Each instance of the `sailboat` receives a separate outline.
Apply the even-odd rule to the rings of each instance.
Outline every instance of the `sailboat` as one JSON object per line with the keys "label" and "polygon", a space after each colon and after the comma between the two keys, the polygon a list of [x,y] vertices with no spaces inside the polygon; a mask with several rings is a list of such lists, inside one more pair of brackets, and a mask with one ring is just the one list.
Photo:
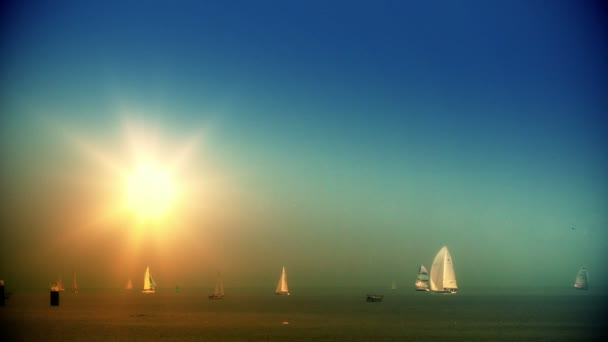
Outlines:
{"label": "sailboat", "polygon": [[56,285],[57,291],[62,292],[64,292],[65,289],[63,283],[61,275],[56,283]]}
{"label": "sailboat", "polygon": [[209,295],[209,299],[222,299],[224,298],[224,294],[223,281],[218,271],[218,273],[215,288],[213,294]]}
{"label": "sailboat", "polygon": [[446,245],[440,249],[440,250],[435,257],[431,268],[430,279],[430,291],[456,294],[458,288],[454,270],[452,258]]}
{"label": "sailboat", "polygon": [[396,290],[397,288],[397,286],[396,281],[392,281],[391,288],[392,290]]}
{"label": "sailboat", "polygon": [[132,290],[133,287],[131,279],[129,278],[126,285],[125,289],[128,290]]}
{"label": "sailboat", "polygon": [[588,273],[586,269],[586,267],[582,266],[579,270],[577,275],[575,281],[574,287],[577,289],[584,290],[588,290]]}
{"label": "sailboat", "polygon": [[142,293],[147,293],[145,294],[151,293],[155,293],[156,284],[154,280],[150,274],[149,267],[148,265],[144,277],[144,287],[142,291]]}
{"label": "sailboat", "polygon": [[75,275],[75,272],[73,272],[73,279],[72,292],[74,293],[78,293],[79,291]]}
{"label": "sailboat", "polygon": [[429,291],[429,275],[427,270],[424,265],[420,265],[419,267],[418,274],[416,279],[415,286],[416,291]]}
{"label": "sailboat", "polygon": [[285,269],[283,265],[282,272],[282,273],[276,288],[275,294],[280,295],[290,295],[289,289],[288,288],[287,277]]}

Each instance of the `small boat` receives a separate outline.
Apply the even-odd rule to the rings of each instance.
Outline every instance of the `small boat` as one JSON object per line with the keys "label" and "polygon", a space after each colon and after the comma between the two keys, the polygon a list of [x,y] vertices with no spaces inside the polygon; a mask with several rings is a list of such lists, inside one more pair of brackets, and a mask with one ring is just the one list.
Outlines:
{"label": "small boat", "polygon": [[285,268],[283,265],[282,272],[282,273],[278,282],[277,287],[275,291],[275,294],[280,295],[290,295],[290,293],[288,287],[286,271],[285,272]]}
{"label": "small boat", "polygon": [[430,285],[431,291],[436,292],[455,294],[458,289],[452,258],[446,245],[439,250],[432,264],[430,276]]}
{"label": "small boat", "polygon": [[59,288],[58,287],[57,282],[50,282],[50,291],[55,292],[59,292]]}
{"label": "small boat", "polygon": [[125,289],[128,290],[132,290],[133,288],[132,282],[130,278],[129,278],[126,285]]}
{"label": "small boat", "polygon": [[224,292],[223,281],[218,271],[218,273],[215,288],[213,294],[212,294],[207,297],[210,299],[223,299],[224,297]]}
{"label": "small boat", "polygon": [[588,273],[586,269],[586,267],[582,266],[579,270],[576,277],[574,287],[577,289],[584,290],[588,290]]}
{"label": "small boat", "polygon": [[418,273],[415,284],[415,290],[418,291],[429,291],[429,275],[427,270],[424,265],[420,265],[419,268]]}
{"label": "small boat", "polygon": [[144,278],[144,287],[142,291],[142,293],[148,294],[153,293],[155,293],[156,284],[150,273],[149,268],[149,266],[148,266],[145,273]]}
{"label": "small boat", "polygon": [[397,286],[396,281],[393,281],[391,285],[391,289],[394,290],[398,289],[397,288]]}
{"label": "small boat", "polygon": [[366,301],[369,302],[382,302],[384,296],[382,295],[367,294],[366,297]]}
{"label": "small boat", "polygon": [[74,293],[78,293],[79,291],[78,285],[76,280],[75,273],[74,271],[73,273],[73,281],[72,292]]}
{"label": "small boat", "polygon": [[64,292],[65,290],[62,279],[61,275],[56,283],[56,287],[58,292]]}

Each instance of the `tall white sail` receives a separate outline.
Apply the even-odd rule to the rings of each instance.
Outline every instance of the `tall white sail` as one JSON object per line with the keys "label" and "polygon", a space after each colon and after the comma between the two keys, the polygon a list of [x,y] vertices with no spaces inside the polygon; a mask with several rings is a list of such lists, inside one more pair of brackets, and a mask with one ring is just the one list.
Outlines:
{"label": "tall white sail", "polygon": [[73,279],[72,292],[74,293],[78,293],[79,291],[75,275],[75,272],[73,272]]}
{"label": "tall white sail", "polygon": [[144,278],[144,287],[142,291],[144,293],[155,293],[156,284],[154,280],[150,275],[149,266],[148,266],[145,273]]}
{"label": "tall white sail", "polygon": [[415,289],[418,291],[429,291],[429,275],[427,270],[424,265],[420,265],[419,268],[418,273],[415,284]]}
{"label": "tall white sail", "polygon": [[586,269],[583,265],[577,274],[575,281],[574,287],[578,289],[584,290],[588,290],[588,274]]}
{"label": "tall white sail", "polygon": [[452,258],[446,245],[440,249],[434,260],[431,268],[430,279],[431,291],[451,293],[456,293],[458,288],[454,270]]}
{"label": "tall white sail", "polygon": [[209,299],[223,299],[224,297],[224,292],[223,281],[221,277],[219,272],[218,271],[214,292],[212,295],[209,295]]}
{"label": "tall white sail", "polygon": [[285,268],[283,265],[282,272],[282,273],[278,283],[277,286],[275,293],[277,294],[284,295],[290,295],[288,287],[286,271],[285,272]]}

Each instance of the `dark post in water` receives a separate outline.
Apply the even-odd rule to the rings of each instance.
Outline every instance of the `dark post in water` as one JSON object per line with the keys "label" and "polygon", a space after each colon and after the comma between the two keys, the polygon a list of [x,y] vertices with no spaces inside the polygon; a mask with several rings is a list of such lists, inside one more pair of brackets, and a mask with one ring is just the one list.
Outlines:
{"label": "dark post in water", "polygon": [[59,306],[59,291],[54,289],[51,289],[50,294],[50,305],[53,306]]}
{"label": "dark post in water", "polygon": [[4,281],[2,280],[0,280],[0,306],[4,306],[5,304],[5,288]]}

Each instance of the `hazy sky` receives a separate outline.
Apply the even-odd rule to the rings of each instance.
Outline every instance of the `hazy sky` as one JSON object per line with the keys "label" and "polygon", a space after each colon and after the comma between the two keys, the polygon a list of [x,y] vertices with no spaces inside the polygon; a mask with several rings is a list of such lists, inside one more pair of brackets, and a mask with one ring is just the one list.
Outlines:
{"label": "hazy sky", "polygon": [[[418,264],[430,265],[435,254],[445,244],[450,248],[460,286],[572,286],[578,267],[587,264],[592,284],[608,285],[606,265],[608,246],[606,119],[608,104],[606,11],[591,1],[346,1],[342,2],[312,1],[20,1],[2,8],[0,47],[1,200],[0,277],[14,286],[44,287],[52,280],[76,270],[82,287],[123,286],[129,276],[139,288],[145,267],[149,264],[160,286],[213,286],[216,269],[222,271],[227,287],[253,285],[276,287],[282,264],[286,266],[292,288],[311,285],[389,285],[393,279],[412,288]],[[169,168],[181,190],[164,220],[144,223],[121,210],[125,177],[144,155]]]}

